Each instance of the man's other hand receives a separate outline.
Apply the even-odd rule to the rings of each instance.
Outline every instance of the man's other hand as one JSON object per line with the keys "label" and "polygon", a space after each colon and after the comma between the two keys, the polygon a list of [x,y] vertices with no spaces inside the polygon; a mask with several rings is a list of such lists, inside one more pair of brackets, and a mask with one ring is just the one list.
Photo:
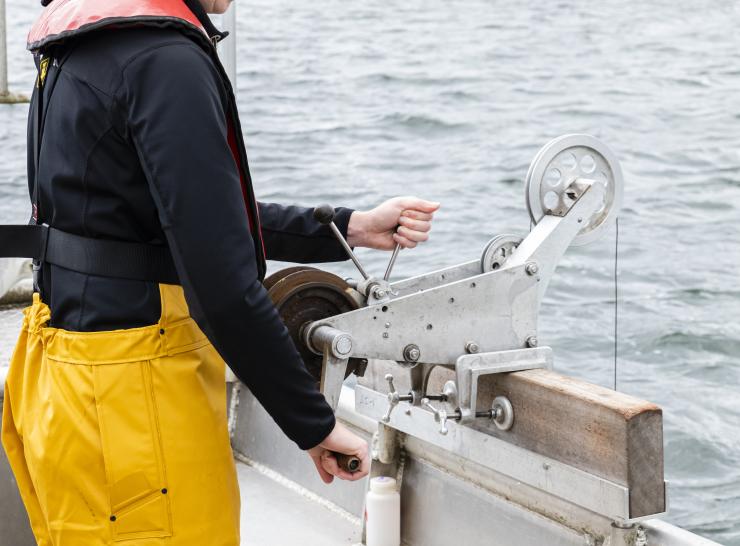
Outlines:
{"label": "man's other hand", "polygon": [[[369,451],[367,442],[354,434],[338,422],[332,431],[322,443],[306,451],[312,459],[321,478],[327,484],[331,483],[335,476],[344,480],[355,481],[364,477],[368,474],[370,467]],[[334,452],[356,457],[362,462],[358,471],[351,473],[340,468],[335,457]]]}
{"label": "man's other hand", "polygon": [[391,198],[370,211],[356,211],[352,213],[348,227],[348,243],[353,247],[365,247],[383,250],[392,250],[398,242],[403,248],[413,248],[419,243],[428,240],[434,212],[439,209],[440,203],[432,202],[410,196]]}

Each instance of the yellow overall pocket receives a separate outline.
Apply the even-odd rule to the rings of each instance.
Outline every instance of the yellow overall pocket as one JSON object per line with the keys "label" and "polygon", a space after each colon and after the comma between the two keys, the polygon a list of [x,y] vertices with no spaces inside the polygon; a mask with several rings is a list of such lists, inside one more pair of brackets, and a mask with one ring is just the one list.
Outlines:
{"label": "yellow overall pocket", "polygon": [[115,364],[101,364],[93,366],[93,379],[106,479],[109,490],[111,512],[110,517],[113,539],[117,541],[172,536],[172,524],[156,399],[152,385],[150,361]]}

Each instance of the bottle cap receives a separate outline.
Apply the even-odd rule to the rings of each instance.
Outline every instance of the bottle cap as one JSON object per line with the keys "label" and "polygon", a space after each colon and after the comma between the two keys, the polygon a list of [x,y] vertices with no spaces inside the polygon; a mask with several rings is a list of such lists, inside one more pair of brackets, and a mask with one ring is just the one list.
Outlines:
{"label": "bottle cap", "polygon": [[370,484],[370,491],[380,493],[389,492],[396,492],[396,480],[389,477],[382,476],[371,479]]}

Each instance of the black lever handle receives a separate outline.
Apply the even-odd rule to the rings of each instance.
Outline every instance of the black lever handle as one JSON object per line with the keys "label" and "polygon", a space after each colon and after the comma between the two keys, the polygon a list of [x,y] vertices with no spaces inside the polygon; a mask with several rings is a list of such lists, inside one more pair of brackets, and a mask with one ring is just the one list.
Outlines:
{"label": "black lever handle", "polygon": [[339,453],[337,452],[332,452],[337,461],[338,465],[341,469],[346,471],[350,473],[354,473],[360,470],[361,460],[357,457]]}
{"label": "black lever handle", "polygon": [[329,225],[333,221],[335,214],[335,210],[331,205],[327,204],[323,204],[315,208],[313,214],[314,219],[323,225]]}
{"label": "black lever handle", "polygon": [[357,268],[365,280],[370,278],[359,261],[354,254],[351,248],[333,221],[335,214],[334,208],[328,204],[324,204],[315,208],[313,214],[314,219],[323,225],[328,225],[335,236]]}

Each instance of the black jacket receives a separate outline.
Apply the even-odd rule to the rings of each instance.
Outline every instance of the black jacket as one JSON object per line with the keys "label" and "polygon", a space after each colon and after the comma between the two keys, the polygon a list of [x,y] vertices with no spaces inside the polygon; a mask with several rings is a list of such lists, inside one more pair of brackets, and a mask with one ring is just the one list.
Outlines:
{"label": "black jacket", "polygon": [[[260,281],[259,257],[250,233],[237,167],[227,141],[227,120],[232,113],[232,91],[205,35],[202,40],[175,28],[107,28],[68,39],[50,51],[52,59],[47,80],[60,70],[51,98],[47,98],[39,166],[40,220],[62,230],[89,237],[169,245],[192,316],[236,375],[246,384],[287,435],[304,449],[316,445],[334,428],[334,414],[317,389]],[[161,311],[157,284],[90,276],[46,264],[42,276],[42,296],[52,309],[52,326],[77,331],[99,331],[135,327],[157,323]],[[328,229],[311,219],[311,209],[259,202],[259,208],[267,258],[295,262],[339,261],[346,257]],[[345,234],[352,210],[339,208],[336,222]],[[29,130],[29,180],[34,180],[33,145]]]}

